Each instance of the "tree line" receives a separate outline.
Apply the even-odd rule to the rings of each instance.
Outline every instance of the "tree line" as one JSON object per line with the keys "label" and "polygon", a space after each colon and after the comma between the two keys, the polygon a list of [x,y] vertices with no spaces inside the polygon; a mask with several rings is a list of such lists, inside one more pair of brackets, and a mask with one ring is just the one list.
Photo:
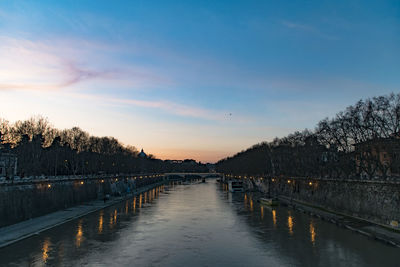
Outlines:
{"label": "tree line", "polygon": [[375,97],[359,101],[355,104],[336,114],[335,118],[325,118],[318,123],[314,130],[307,129],[293,133],[281,138],[276,138],[271,142],[264,142],[257,144],[246,150],[219,161],[216,166],[218,172],[240,175],[289,176],[295,176],[325,178],[363,178],[372,179],[400,175],[400,94],[392,94],[385,96]]}
{"label": "tree line", "polygon": [[10,152],[17,155],[18,161],[18,173],[19,177],[44,175],[48,176],[65,175],[76,175],[97,174],[102,173],[106,174],[121,173],[151,173],[177,171],[207,172],[206,165],[200,163],[192,164],[188,166],[184,164],[176,164],[158,159],[151,155],[143,158],[138,156],[138,150],[133,146],[125,146],[116,139],[112,137],[101,137],[93,136],[78,127],[74,127],[70,129],[60,130],[53,127],[46,118],[39,116],[23,121],[19,121],[12,123],[4,119],[0,119],[0,152]]}

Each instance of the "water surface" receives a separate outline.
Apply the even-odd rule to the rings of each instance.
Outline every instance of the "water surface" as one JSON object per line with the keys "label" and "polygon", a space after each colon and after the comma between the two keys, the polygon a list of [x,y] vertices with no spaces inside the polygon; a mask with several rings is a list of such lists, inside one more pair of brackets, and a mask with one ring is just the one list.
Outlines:
{"label": "water surface", "polygon": [[329,223],[285,207],[271,208],[260,206],[253,195],[241,193],[232,194],[220,185],[209,179],[209,182],[186,185],[171,185],[167,187],[158,187],[135,198],[60,226],[0,250],[0,265],[5,266],[166,266],[350,266],[399,266],[400,250]]}

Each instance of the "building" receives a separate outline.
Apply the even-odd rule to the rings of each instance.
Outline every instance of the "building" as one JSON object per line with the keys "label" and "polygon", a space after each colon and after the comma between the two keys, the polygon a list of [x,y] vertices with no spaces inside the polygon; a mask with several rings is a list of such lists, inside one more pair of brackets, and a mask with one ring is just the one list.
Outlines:
{"label": "building", "polygon": [[363,142],[355,145],[355,155],[356,169],[357,173],[362,176],[400,176],[400,137],[396,136],[386,138],[378,138]]}
{"label": "building", "polygon": [[172,164],[179,164],[183,163],[183,160],[170,160],[166,159],[168,160],[164,160],[164,162]]}
{"label": "building", "polygon": [[196,165],[197,163],[195,160],[191,159],[187,159],[183,160],[183,163],[189,165]]}
{"label": "building", "polygon": [[147,158],[147,155],[143,150],[142,148],[141,151],[138,155],[139,158]]}
{"label": "building", "polygon": [[15,154],[3,152],[0,152],[0,177],[4,177],[7,179],[11,179],[15,176],[17,175],[17,157]]}

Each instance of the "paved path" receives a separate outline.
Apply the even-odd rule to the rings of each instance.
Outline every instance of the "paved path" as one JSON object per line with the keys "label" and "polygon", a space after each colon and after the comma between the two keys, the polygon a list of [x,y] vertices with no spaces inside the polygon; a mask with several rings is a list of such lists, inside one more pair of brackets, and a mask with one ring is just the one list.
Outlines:
{"label": "paved path", "polygon": [[92,201],[85,204],[73,207],[38,217],[12,225],[0,228],[0,248],[4,247],[29,237],[39,234],[39,233],[70,221],[115,204],[130,198],[136,195],[149,190],[155,187],[163,184],[163,182],[137,189],[135,193],[125,197],[119,197],[109,200],[105,203],[101,200]]}

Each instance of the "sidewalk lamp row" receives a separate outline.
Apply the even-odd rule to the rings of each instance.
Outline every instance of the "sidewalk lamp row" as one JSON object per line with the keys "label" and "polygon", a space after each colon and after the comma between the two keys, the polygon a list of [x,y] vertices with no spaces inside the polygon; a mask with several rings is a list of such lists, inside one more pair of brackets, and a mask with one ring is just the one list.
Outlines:
{"label": "sidewalk lamp row", "polygon": [[263,180],[264,178],[265,177],[255,176],[237,176],[229,174],[230,175],[226,175],[226,177],[234,178],[239,179],[256,179]]}
{"label": "sidewalk lamp row", "polygon": [[[236,176],[231,174],[227,174],[226,177],[234,178],[239,179],[258,179],[262,181],[264,179],[263,177],[247,176]],[[289,184],[293,184],[295,180],[293,179],[288,179],[287,182]],[[271,178],[272,183],[273,182],[277,182],[279,178]],[[308,184],[310,186],[316,185],[316,183],[314,183],[311,181],[309,181]]]}
{"label": "sidewalk lamp row", "polygon": [[[48,187],[46,188],[50,189],[54,186],[53,185],[49,183],[47,184],[39,184],[39,188],[42,187]],[[84,181],[80,181],[79,183],[78,181],[78,185],[84,185],[85,183]],[[100,181],[103,182],[104,182],[104,180]]]}
{"label": "sidewalk lamp row", "polygon": [[[137,178],[141,179],[146,178],[155,178],[163,176],[164,175],[159,174],[159,175],[142,176],[138,176],[136,177],[130,178],[131,180],[134,179],[136,180]],[[46,188],[50,189],[52,188],[52,184],[48,183],[49,184],[40,184],[39,187],[48,187]],[[83,181],[78,182],[79,185],[83,185],[86,183]],[[103,179],[101,179],[100,182],[103,183],[106,181]],[[116,178],[114,180],[115,182],[119,182],[117,181],[120,179]]]}
{"label": "sidewalk lamp row", "polygon": [[258,176],[241,176],[229,175],[225,175],[228,177],[242,179],[257,179],[262,180],[265,178]]}
{"label": "sidewalk lamp row", "polygon": [[[155,178],[165,176],[161,174],[157,174],[157,175],[137,176],[129,178],[126,179],[133,180],[147,178]],[[116,182],[117,182],[120,180],[117,178],[112,179]],[[102,183],[104,183],[104,180],[101,180]]]}
{"label": "sidewalk lamp row", "polygon": [[[309,181],[307,184],[311,187],[314,185],[318,185],[317,184],[316,182]],[[292,180],[288,179],[287,182],[288,184],[292,184],[290,183],[294,184],[295,182],[295,180]],[[276,179],[272,179],[273,183],[275,180]]]}

